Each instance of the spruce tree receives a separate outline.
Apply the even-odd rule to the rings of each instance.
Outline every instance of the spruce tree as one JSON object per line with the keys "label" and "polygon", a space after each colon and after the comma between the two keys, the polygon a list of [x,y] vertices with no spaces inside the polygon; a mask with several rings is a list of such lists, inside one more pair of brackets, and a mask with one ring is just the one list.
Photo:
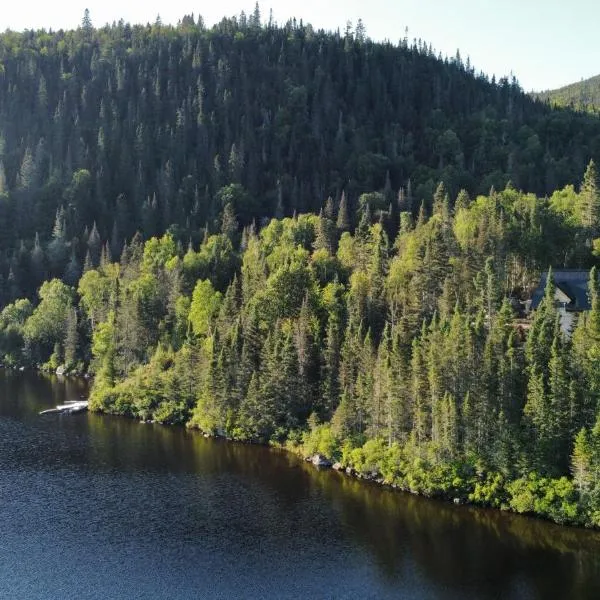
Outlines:
{"label": "spruce tree", "polygon": [[79,344],[78,337],[79,339],[77,312],[75,308],[72,308],[67,315],[64,342],[64,361],[67,369],[73,368],[77,362],[77,356]]}
{"label": "spruce tree", "polygon": [[595,237],[599,233],[600,219],[600,193],[596,166],[593,160],[590,160],[586,170],[580,192],[580,206],[582,222],[591,237]]}
{"label": "spruce tree", "polygon": [[319,416],[325,420],[331,417],[338,404],[340,391],[339,382],[340,340],[340,330],[338,320],[331,315],[328,322],[325,347],[323,351],[322,363],[320,381],[321,379],[321,386],[322,408]]}
{"label": "spruce tree", "polygon": [[52,239],[48,247],[48,255],[51,271],[54,276],[62,276],[67,262],[68,252],[68,248],[66,238],[66,229],[64,208],[60,207],[56,213],[55,222],[52,234]]}
{"label": "spruce tree", "polygon": [[347,200],[345,192],[342,192],[336,223],[337,230],[341,233],[346,231],[350,231],[351,225]]}
{"label": "spruce tree", "polygon": [[237,244],[239,225],[234,212],[233,206],[231,203],[227,203],[224,208],[223,211],[221,223],[221,232],[229,238],[234,246]]}
{"label": "spruce tree", "polygon": [[0,160],[0,196],[8,192],[7,182],[5,170],[4,165],[2,160]]}
{"label": "spruce tree", "polygon": [[585,428],[580,430],[575,439],[573,450],[571,457],[571,470],[575,484],[582,495],[587,493],[592,485],[594,477],[592,462],[593,458],[593,451],[589,433]]}

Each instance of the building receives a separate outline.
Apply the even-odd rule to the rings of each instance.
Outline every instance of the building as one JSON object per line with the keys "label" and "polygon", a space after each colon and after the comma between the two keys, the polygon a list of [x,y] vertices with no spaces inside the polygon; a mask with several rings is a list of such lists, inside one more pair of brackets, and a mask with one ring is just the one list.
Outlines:
{"label": "building", "polygon": [[[588,292],[589,278],[589,270],[558,270],[552,272],[556,288],[555,293],[555,305],[559,311],[561,328],[564,333],[568,335],[572,332],[577,313],[591,309]],[[548,273],[544,273],[538,286],[529,302],[528,311],[535,311],[544,297]]]}

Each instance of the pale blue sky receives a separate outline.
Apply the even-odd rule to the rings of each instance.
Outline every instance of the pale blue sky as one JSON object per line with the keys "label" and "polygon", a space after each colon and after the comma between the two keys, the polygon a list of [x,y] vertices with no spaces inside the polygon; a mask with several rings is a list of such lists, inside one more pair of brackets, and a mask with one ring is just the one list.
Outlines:
{"label": "pale blue sky", "polygon": [[[303,0],[299,3],[288,0],[263,0],[260,4],[264,19],[273,10],[275,20],[281,23],[293,15],[320,28],[343,29],[347,20],[355,22],[361,16],[371,38],[378,40],[387,38],[395,42],[404,36],[405,27],[409,29],[409,39],[422,38],[444,54],[454,55],[459,47],[463,58],[470,57],[473,65],[479,70],[500,76],[513,72],[525,90],[552,88],[600,74],[600,0]],[[93,23],[97,26],[120,19],[130,22],[153,22],[158,13],[164,23],[174,23],[185,14],[201,14],[209,25],[223,17],[253,10],[254,0],[191,1],[187,0],[94,0],[20,1],[4,0],[0,9],[0,29],[72,28],[79,24],[85,7],[89,7]]]}

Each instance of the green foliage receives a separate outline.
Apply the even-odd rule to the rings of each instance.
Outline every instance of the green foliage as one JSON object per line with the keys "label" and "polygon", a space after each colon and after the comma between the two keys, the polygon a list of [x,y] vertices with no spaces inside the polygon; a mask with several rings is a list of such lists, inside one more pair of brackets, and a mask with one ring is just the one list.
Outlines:
{"label": "green foliage", "polygon": [[28,318],[30,317],[33,311],[33,307],[31,303],[28,299],[18,299],[13,303],[6,306],[4,308],[0,314],[0,327],[5,328],[11,325],[16,325],[23,326]]}
{"label": "green foliage", "polygon": [[77,290],[80,297],[81,305],[92,324],[92,328],[95,324],[105,320],[109,302],[114,291],[115,278],[108,277],[105,271],[101,272],[97,270],[90,270],[83,274],[79,281]]}
{"label": "green foliage", "polygon": [[507,484],[506,488],[510,496],[509,504],[510,508],[519,513],[526,513],[537,514],[560,523],[571,523],[578,522],[579,513],[578,498],[573,482],[564,477],[557,479],[549,479],[541,477],[535,473],[530,473],[529,476],[521,478]]}
{"label": "green foliage", "polygon": [[205,335],[210,334],[212,320],[217,314],[221,305],[222,297],[220,293],[214,290],[209,280],[203,280],[198,282],[195,286],[189,311],[189,320],[193,330],[196,335]]}
{"label": "green foliage", "polygon": [[535,97],[542,101],[558,106],[572,107],[578,110],[596,113],[600,110],[600,76],[596,76],[586,80],[568,85],[556,90],[546,91],[534,94]]}
{"label": "green foliage", "polygon": [[50,355],[54,350],[55,344],[62,344],[68,315],[72,307],[73,293],[70,288],[57,279],[43,283],[39,291],[40,303],[24,324],[24,335],[26,343],[31,347],[31,352],[33,356],[44,362],[49,359]]}
{"label": "green foliage", "polygon": [[507,499],[506,483],[502,474],[498,473],[488,473],[483,481],[480,480],[476,481],[473,491],[469,495],[469,501],[484,506],[490,506],[496,508],[502,508]]}
{"label": "green foliage", "polygon": [[[435,216],[422,215],[415,226],[399,232],[391,251],[382,224],[362,224],[355,233],[332,234],[337,256],[314,242],[326,213],[271,220],[260,233],[246,229],[239,253],[226,235],[207,236],[197,251],[184,252],[171,235],[129,244],[120,263],[87,270],[78,283],[80,316],[71,289],[56,280],[43,284],[37,308],[24,299],[6,307],[0,315],[0,339],[6,360],[15,362],[44,348],[47,366],[78,365],[91,353],[96,379],[90,401],[93,409],[169,424],[185,424],[209,434],[255,442],[289,443],[306,455],[323,454],[351,468],[363,477],[376,478],[417,493],[540,515],[559,522],[597,524],[600,493],[600,427],[594,427],[600,388],[597,371],[600,342],[600,307],[596,269],[590,273],[591,312],[581,318],[571,342],[559,332],[552,276],[526,336],[515,327],[513,307],[503,296],[518,293],[524,277],[532,285],[538,272],[531,270],[531,248],[537,253],[537,222],[552,218],[556,227],[579,227],[578,213],[560,208],[557,201],[545,205],[510,188],[471,203],[463,199],[455,216],[448,210],[446,192],[438,188]],[[520,233],[534,228],[531,240],[524,244]],[[575,240],[569,240],[573,256],[582,256]]]}
{"label": "green foliage", "polygon": [[11,366],[16,366],[22,363],[24,346],[25,342],[24,337],[24,326],[27,320],[33,314],[33,307],[31,303],[28,299],[20,299],[6,306],[0,313],[0,356],[3,356],[3,362]]}
{"label": "green foliage", "polygon": [[379,474],[380,465],[384,462],[384,458],[386,453],[386,445],[384,441],[379,439],[373,439],[366,442],[362,447],[354,449],[350,455],[350,465],[358,472],[364,474],[371,474],[375,473]]}
{"label": "green foliage", "polygon": [[308,457],[319,454],[335,459],[339,458],[339,440],[334,436],[330,423],[319,424],[314,418],[311,422],[309,418],[310,430],[303,433],[301,442],[302,452],[304,456]]}
{"label": "green foliage", "polygon": [[[5,289],[2,303],[33,294],[47,274],[58,277],[80,272],[120,258],[124,245],[138,230],[146,240],[169,233],[176,243],[196,245],[218,229],[237,246],[236,220],[243,229],[263,218],[318,211],[326,197],[332,197],[317,244],[335,252],[334,235],[352,230],[366,210],[394,234],[402,211],[405,222],[423,201],[426,212],[453,205],[433,199],[439,181],[443,181],[450,201],[464,187],[473,197],[511,181],[515,187],[543,196],[580,178],[588,158],[599,159],[600,124],[596,117],[569,110],[553,110],[523,93],[514,80],[490,81],[458,61],[438,60],[424,43],[377,44],[358,34],[340,39],[340,34],[314,30],[309,24],[264,25],[227,17],[211,28],[184,18],[177,26],[122,24],[96,28],[89,22],[74,31],[4,32],[0,38],[0,122],[5,123],[0,142],[0,275],[7,282],[11,269],[19,284]],[[593,102],[595,79],[577,86],[575,105]],[[31,272],[13,259],[22,248],[36,259]],[[227,283],[216,282],[217,273],[199,273],[223,293]],[[148,269],[154,259],[164,265],[165,256],[148,256]],[[387,83],[371,90],[373,80]]]}
{"label": "green foliage", "polygon": [[[551,279],[534,317],[517,314],[549,266],[588,268],[596,266],[600,233],[600,203],[593,159],[599,160],[600,121],[590,116],[541,106],[506,79],[494,85],[458,63],[439,61],[421,46],[374,44],[360,35],[345,39],[301,25],[263,28],[257,15],[245,24],[228,18],[209,30],[188,21],[177,26],[94,27],[88,22],[77,32],[0,34],[0,122],[10,124],[0,136],[0,348],[2,363],[62,365],[95,373],[91,408],[167,424],[185,424],[211,434],[252,442],[296,444],[306,454],[322,453],[359,472],[415,492],[537,514],[561,522],[600,525],[600,292],[595,268],[590,275],[590,312],[580,316],[571,339],[561,334]],[[369,81],[396,82],[371,91]]]}
{"label": "green foliage", "polygon": [[155,237],[150,239],[144,246],[142,269],[150,273],[156,273],[160,268],[164,268],[167,264],[176,254],[176,246],[172,235],[166,234],[160,239]]}

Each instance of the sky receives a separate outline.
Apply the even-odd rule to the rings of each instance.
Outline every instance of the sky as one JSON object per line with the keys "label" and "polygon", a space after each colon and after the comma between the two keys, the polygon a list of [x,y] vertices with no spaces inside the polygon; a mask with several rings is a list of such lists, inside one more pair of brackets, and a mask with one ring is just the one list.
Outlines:
{"label": "sky", "polygon": [[[476,69],[497,77],[513,74],[526,91],[552,89],[600,74],[600,0],[304,0],[300,2],[288,0],[262,0],[259,6],[264,20],[272,9],[275,22],[284,23],[289,17],[295,17],[318,28],[343,30],[349,20],[355,23],[361,17],[366,27],[368,36],[377,41],[387,39],[395,43],[404,36],[408,27],[408,39],[424,39],[443,55],[454,56],[458,48],[464,61],[468,56]],[[163,0],[59,0],[55,2],[35,0],[24,1],[4,0],[0,9],[0,30],[47,29],[73,28],[79,26],[85,7],[89,9],[93,24],[99,26],[121,19],[131,23],[153,22],[159,14],[163,23],[176,23],[185,14],[201,15],[209,26],[225,16],[239,15],[242,10],[251,14],[255,0],[221,0],[217,1]]]}

